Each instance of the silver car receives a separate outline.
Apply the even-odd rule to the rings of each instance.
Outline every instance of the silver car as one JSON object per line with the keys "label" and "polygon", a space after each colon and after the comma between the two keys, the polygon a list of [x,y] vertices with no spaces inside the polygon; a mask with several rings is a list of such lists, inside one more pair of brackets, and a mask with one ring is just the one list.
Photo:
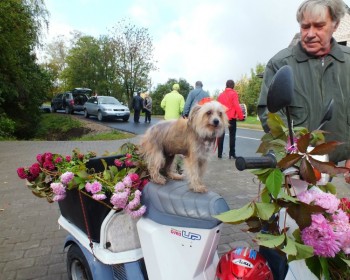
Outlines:
{"label": "silver car", "polygon": [[117,119],[121,119],[124,121],[128,121],[130,115],[130,111],[128,107],[121,104],[116,98],[109,96],[94,96],[90,97],[84,105],[84,115],[87,119],[91,116],[97,116],[98,121],[102,121],[105,119],[110,118]]}

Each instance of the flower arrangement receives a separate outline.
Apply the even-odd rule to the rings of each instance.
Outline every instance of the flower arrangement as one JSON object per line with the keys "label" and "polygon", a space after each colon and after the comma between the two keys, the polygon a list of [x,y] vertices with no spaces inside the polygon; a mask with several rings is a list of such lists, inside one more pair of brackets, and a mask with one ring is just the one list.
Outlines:
{"label": "flower arrangement", "polygon": [[264,135],[257,152],[263,154],[272,153],[276,157],[277,166],[273,168],[258,169],[251,171],[258,177],[260,184],[258,197],[241,208],[228,211],[216,216],[221,221],[232,224],[247,223],[248,231],[257,233],[255,241],[261,246],[276,250],[287,257],[288,261],[303,260],[314,275],[320,279],[350,279],[350,203],[347,198],[337,199],[336,194],[336,187],[322,177],[326,175],[330,177],[350,171],[346,168],[339,167],[328,161],[326,155],[332,152],[340,143],[334,142],[326,142],[322,131],[315,131],[309,132],[306,128],[294,127],[292,141],[290,141],[289,132],[280,116],[269,112],[268,121],[270,132]]}
{"label": "flower arrangement", "polygon": [[105,170],[98,172],[93,168],[87,166],[88,161],[97,156],[93,151],[83,155],[78,149],[73,150],[72,155],[64,156],[48,152],[37,155],[36,162],[29,167],[21,167],[17,169],[18,176],[22,179],[26,179],[28,187],[34,195],[42,198],[46,198],[48,202],[60,201],[65,199],[67,191],[77,189],[93,199],[115,209],[122,209],[135,218],[141,216],[145,213],[146,207],[141,204],[141,194],[142,188],[148,183],[148,173],[145,165],[139,156],[137,146],[130,143],[125,143],[116,154],[121,156],[116,156],[113,165],[108,165],[102,158],[101,160]]}

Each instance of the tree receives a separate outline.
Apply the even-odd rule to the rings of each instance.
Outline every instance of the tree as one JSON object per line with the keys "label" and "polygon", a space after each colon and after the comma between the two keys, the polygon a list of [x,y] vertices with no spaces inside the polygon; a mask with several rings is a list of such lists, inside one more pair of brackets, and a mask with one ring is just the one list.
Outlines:
{"label": "tree", "polygon": [[239,93],[240,99],[240,103],[245,103],[247,107],[248,115],[256,115],[257,113],[257,104],[260,92],[262,81],[262,79],[257,75],[263,73],[265,68],[265,65],[260,63],[256,65],[255,70],[251,69],[251,75],[249,79],[245,76],[239,81],[238,81],[235,88]]}
{"label": "tree", "polygon": [[66,59],[67,66],[62,72],[62,78],[66,81],[67,89],[71,89],[77,87],[83,87],[87,88],[96,89],[99,78],[100,61],[101,55],[99,42],[94,37],[90,36],[83,36],[78,38],[75,44],[68,52]]}
{"label": "tree", "polygon": [[126,21],[121,21],[113,28],[111,41],[113,50],[115,54],[116,75],[120,78],[124,89],[123,93],[126,97],[130,107],[134,93],[146,88],[149,80],[149,73],[153,70],[157,70],[153,58],[153,44],[146,28],[140,28],[125,22]]}
{"label": "tree", "polygon": [[47,22],[47,12],[42,0],[9,0],[7,1],[0,1],[0,24],[1,28],[0,37],[0,112],[1,118],[5,118],[15,122],[14,136],[21,138],[28,138],[35,130],[33,123],[37,122],[40,115],[39,107],[46,98],[46,94],[50,87],[50,78],[49,73],[39,66],[36,61],[36,57],[34,51],[39,44],[41,30]]}
{"label": "tree", "polygon": [[68,54],[68,48],[66,39],[62,36],[57,36],[59,37],[54,38],[52,42],[46,45],[45,50],[45,56],[44,58],[46,62],[41,65],[51,74],[53,87],[52,91],[49,96],[53,97],[57,93],[63,91],[67,88],[65,81],[61,79],[61,75],[65,68],[67,67],[66,58]]}
{"label": "tree", "polygon": [[181,78],[178,80],[171,78],[164,84],[158,84],[151,96],[152,98],[153,107],[152,105],[153,114],[162,115],[164,114],[164,110],[162,109],[160,105],[162,100],[165,95],[166,94],[172,91],[172,88],[173,84],[177,83],[180,85],[180,89],[179,93],[185,97],[185,101],[188,95],[188,94],[193,88],[185,79]]}

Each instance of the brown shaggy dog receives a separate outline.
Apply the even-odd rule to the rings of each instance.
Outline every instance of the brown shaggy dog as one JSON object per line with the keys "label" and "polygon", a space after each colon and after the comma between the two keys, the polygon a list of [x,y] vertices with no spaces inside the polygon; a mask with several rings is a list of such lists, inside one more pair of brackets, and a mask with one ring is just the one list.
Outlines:
{"label": "brown shaggy dog", "polygon": [[189,187],[195,192],[206,192],[207,188],[203,185],[202,180],[206,167],[209,153],[214,150],[216,138],[221,136],[224,132],[227,120],[225,109],[218,101],[212,101],[201,105],[197,105],[192,108],[188,119],[183,119],[163,121],[155,125],[148,129],[142,138],[140,147],[141,153],[148,167],[152,181],[159,184],[166,184],[166,178],[160,172],[170,179],[181,180],[184,176],[173,171],[172,164],[176,154],[180,154],[184,155],[185,172],[189,181]]}

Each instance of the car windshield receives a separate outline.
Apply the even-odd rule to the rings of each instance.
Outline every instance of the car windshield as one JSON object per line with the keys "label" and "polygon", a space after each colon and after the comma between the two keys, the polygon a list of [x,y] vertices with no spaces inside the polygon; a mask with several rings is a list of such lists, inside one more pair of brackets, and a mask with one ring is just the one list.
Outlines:
{"label": "car windshield", "polygon": [[116,98],[112,97],[101,97],[97,100],[99,100],[99,104],[110,104],[121,105],[119,101]]}

